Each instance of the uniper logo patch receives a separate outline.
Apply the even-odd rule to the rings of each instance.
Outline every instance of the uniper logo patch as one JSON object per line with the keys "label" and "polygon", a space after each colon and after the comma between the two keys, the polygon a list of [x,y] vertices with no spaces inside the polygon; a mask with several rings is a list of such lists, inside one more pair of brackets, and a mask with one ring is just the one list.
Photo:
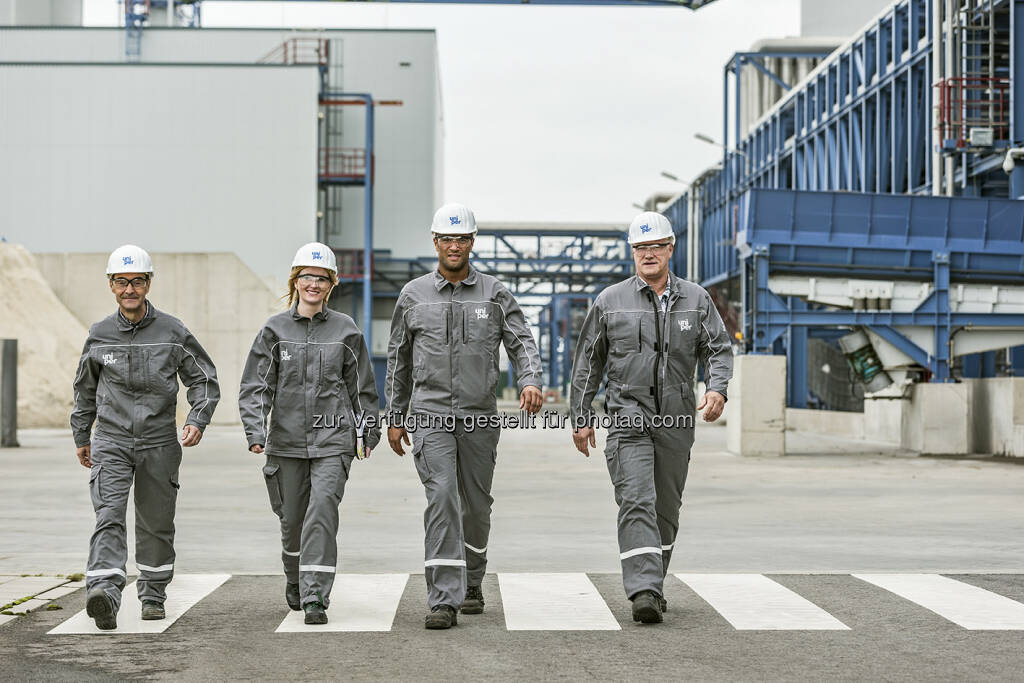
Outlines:
{"label": "uniper logo patch", "polygon": [[312,255],[313,260],[322,260],[322,252],[318,251],[314,251],[313,250]]}
{"label": "uniper logo patch", "polygon": [[291,359],[292,357],[287,351],[286,349],[282,349],[281,354],[281,360],[283,361],[287,361]]}
{"label": "uniper logo patch", "polygon": [[450,224],[453,225],[459,225],[461,222],[459,217],[457,216],[452,216],[448,219],[450,219]]}
{"label": "uniper logo patch", "polygon": [[683,319],[678,320],[681,331],[686,331],[691,329],[691,325],[689,319]]}
{"label": "uniper logo patch", "polygon": [[116,359],[113,353],[107,353],[102,356],[104,365],[110,365],[116,363]]}
{"label": "uniper logo patch", "polygon": [[130,256],[124,256],[123,258],[122,256],[123,265],[133,265],[134,262],[132,257]]}
{"label": "uniper logo patch", "polygon": [[489,315],[488,309],[483,308],[475,308],[477,319],[488,319]]}
{"label": "uniper logo patch", "polygon": [[651,231],[651,229],[648,224],[643,224],[639,227],[642,233],[647,233]]}

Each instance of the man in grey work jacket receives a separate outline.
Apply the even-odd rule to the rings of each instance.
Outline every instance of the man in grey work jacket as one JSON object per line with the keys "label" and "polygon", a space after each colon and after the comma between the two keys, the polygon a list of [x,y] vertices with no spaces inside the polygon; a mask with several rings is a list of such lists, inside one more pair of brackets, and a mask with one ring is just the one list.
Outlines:
{"label": "man in grey work jacket", "polygon": [[694,435],[694,382],[697,361],[704,363],[707,390],[696,410],[703,410],[703,419],[711,423],[721,415],[732,370],[732,352],[727,332],[709,294],[702,288],[668,272],[676,238],[667,217],[646,211],[633,220],[628,233],[638,274],[601,292],[588,312],[576,347],[570,396],[570,412],[575,430],[572,438],[577,449],[589,457],[589,446],[596,446],[592,402],[607,370],[606,406],[609,429],[605,456],[619,508],[618,536],[624,586],[635,622],[658,623],[667,607],[662,588],[678,529],[679,512]]}
{"label": "man in grey work jacket", "polygon": [[409,444],[406,425],[410,426],[415,464],[426,491],[425,532],[425,572],[430,610],[425,619],[426,628],[448,628],[457,623],[456,613],[481,614],[484,606],[481,584],[485,571],[492,499],[490,494],[500,428],[492,425],[480,426],[477,420],[495,416],[499,345],[503,342],[516,373],[521,408],[535,414],[542,407],[541,367],[537,348],[519,306],[508,290],[494,278],[476,271],[468,263],[476,232],[475,216],[463,205],[449,203],[436,211],[431,228],[439,259],[437,269],[408,283],[399,295],[392,321],[385,387],[389,421],[388,440],[395,453],[404,454],[402,443]]}
{"label": "man in grey work jacket", "polygon": [[[91,327],[74,381],[75,403],[70,420],[79,462],[90,470],[90,492],[96,516],[86,575],[88,614],[102,630],[116,629],[116,617],[126,579],[127,543],[125,519],[129,490],[135,482],[137,594],[142,604],[142,620],[163,619],[166,588],[174,573],[174,518],[182,446],[197,446],[221,396],[213,362],[182,322],[159,311],[146,300],[153,274],[151,259],[142,248],[125,244],[110,255],[107,268],[109,285],[118,304],[118,311]],[[175,417],[179,377],[186,388],[191,408],[183,428],[181,445],[177,441]]]}

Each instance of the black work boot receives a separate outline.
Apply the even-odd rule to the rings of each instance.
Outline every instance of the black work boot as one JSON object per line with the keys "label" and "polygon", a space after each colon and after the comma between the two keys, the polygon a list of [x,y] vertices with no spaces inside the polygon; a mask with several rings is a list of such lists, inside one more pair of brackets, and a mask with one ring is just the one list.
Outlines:
{"label": "black work boot", "polygon": [[286,583],[286,588],[285,595],[287,603],[291,610],[298,611],[302,611],[300,591],[298,583]]}
{"label": "black work boot", "polygon": [[448,629],[457,624],[457,615],[455,609],[447,605],[439,605],[434,607],[431,611],[425,618],[425,629]]}
{"label": "black work boot", "polygon": [[142,620],[161,620],[165,618],[165,611],[163,603],[151,600],[142,600],[141,615]]}
{"label": "black work boot", "polygon": [[86,611],[88,616],[94,619],[97,627],[102,630],[113,630],[117,628],[116,617],[113,601],[103,590],[98,588],[90,591],[87,597]]}
{"label": "black work boot", "polygon": [[318,602],[309,602],[304,605],[303,608],[305,614],[304,619],[304,624],[326,624],[328,620],[324,606]]}
{"label": "black work boot", "polygon": [[663,597],[659,598],[659,599],[661,610],[663,613],[667,612],[667,600]]}
{"label": "black work boot", "polygon": [[485,604],[481,586],[468,586],[465,598],[461,606],[461,612],[464,614],[479,614],[483,613]]}
{"label": "black work boot", "polygon": [[633,597],[632,612],[633,620],[645,623],[661,623],[663,619],[661,607],[658,596],[651,591],[642,591]]}

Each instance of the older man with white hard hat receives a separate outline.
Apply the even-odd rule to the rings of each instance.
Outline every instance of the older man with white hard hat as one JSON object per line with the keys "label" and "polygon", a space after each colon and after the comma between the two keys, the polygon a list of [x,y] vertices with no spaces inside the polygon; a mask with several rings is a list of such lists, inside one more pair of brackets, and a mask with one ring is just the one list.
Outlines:
{"label": "older man with white hard hat", "polygon": [[504,344],[517,377],[521,408],[536,414],[542,405],[541,368],[537,347],[515,298],[499,281],[470,267],[469,258],[477,229],[474,214],[462,204],[446,204],[436,212],[430,229],[438,256],[437,269],[406,284],[398,298],[392,321],[385,387],[389,420],[388,439],[393,450],[401,456],[409,443],[406,423],[416,421],[412,444],[415,464],[426,492],[425,531],[425,571],[430,611],[425,618],[425,628],[446,629],[457,623],[457,612],[474,615],[484,611],[481,583],[485,572],[492,500],[490,493],[501,428],[479,423],[497,415],[496,394],[499,344]]}
{"label": "older man with white hard hat", "polygon": [[694,434],[696,363],[704,363],[707,390],[695,410],[703,410],[703,419],[711,423],[721,415],[732,370],[732,351],[726,329],[706,289],[672,274],[669,267],[676,237],[666,216],[646,211],[632,220],[628,236],[638,274],[601,292],[588,312],[576,346],[570,397],[570,412],[574,426],[573,441],[578,450],[589,457],[589,447],[596,446],[594,426],[598,420],[591,406],[603,377],[607,371],[606,405],[609,428],[605,455],[619,508],[618,535],[623,582],[635,622],[660,623],[667,606],[662,587],[678,532],[680,506]]}
{"label": "older man with white hard hat", "polygon": [[[106,274],[119,310],[91,327],[74,380],[75,404],[70,420],[80,464],[90,469],[90,492],[96,516],[86,575],[87,613],[101,630],[114,629],[126,578],[127,541],[125,520],[129,491],[135,483],[137,593],[142,605],[142,620],[163,619],[167,585],[174,571],[174,517],[182,448],[198,445],[220,396],[214,365],[204,349],[180,321],[157,310],[147,299],[154,271],[149,253],[134,245],[122,245],[109,256]],[[175,417],[179,378],[186,387],[191,408],[178,443]]]}

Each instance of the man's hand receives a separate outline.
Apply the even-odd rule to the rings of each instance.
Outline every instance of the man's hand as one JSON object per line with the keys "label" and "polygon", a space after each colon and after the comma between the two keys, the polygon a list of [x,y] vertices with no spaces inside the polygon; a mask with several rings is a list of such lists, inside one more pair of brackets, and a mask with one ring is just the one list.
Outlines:
{"label": "man's hand", "polygon": [[92,467],[91,454],[91,447],[89,443],[76,449],[76,454],[80,463],[83,467],[90,468]]}
{"label": "man's hand", "polygon": [[576,449],[587,457],[590,455],[588,447],[588,442],[590,447],[596,447],[596,437],[594,429],[590,427],[583,427],[572,434],[573,441]]}
{"label": "man's hand", "polygon": [[707,391],[702,398],[700,403],[697,408],[698,411],[704,409],[702,419],[706,422],[713,422],[719,418],[723,411],[725,403],[725,399],[723,395],[715,391]]}
{"label": "man's hand", "polygon": [[407,445],[411,445],[406,429],[403,427],[389,427],[387,435],[389,443],[394,452],[400,456],[404,456],[404,450],[402,446],[403,441]]}
{"label": "man's hand", "polygon": [[262,454],[264,451],[264,446],[261,444],[255,444],[249,448],[250,452],[257,454]]}
{"label": "man's hand", "polygon": [[200,441],[202,437],[202,433],[198,428],[193,425],[186,424],[183,428],[182,435],[182,447],[191,447],[197,445]]}
{"label": "man's hand", "polygon": [[520,397],[520,410],[525,410],[535,415],[539,411],[543,404],[543,395],[541,391],[538,387],[530,385],[525,387],[522,391]]}

